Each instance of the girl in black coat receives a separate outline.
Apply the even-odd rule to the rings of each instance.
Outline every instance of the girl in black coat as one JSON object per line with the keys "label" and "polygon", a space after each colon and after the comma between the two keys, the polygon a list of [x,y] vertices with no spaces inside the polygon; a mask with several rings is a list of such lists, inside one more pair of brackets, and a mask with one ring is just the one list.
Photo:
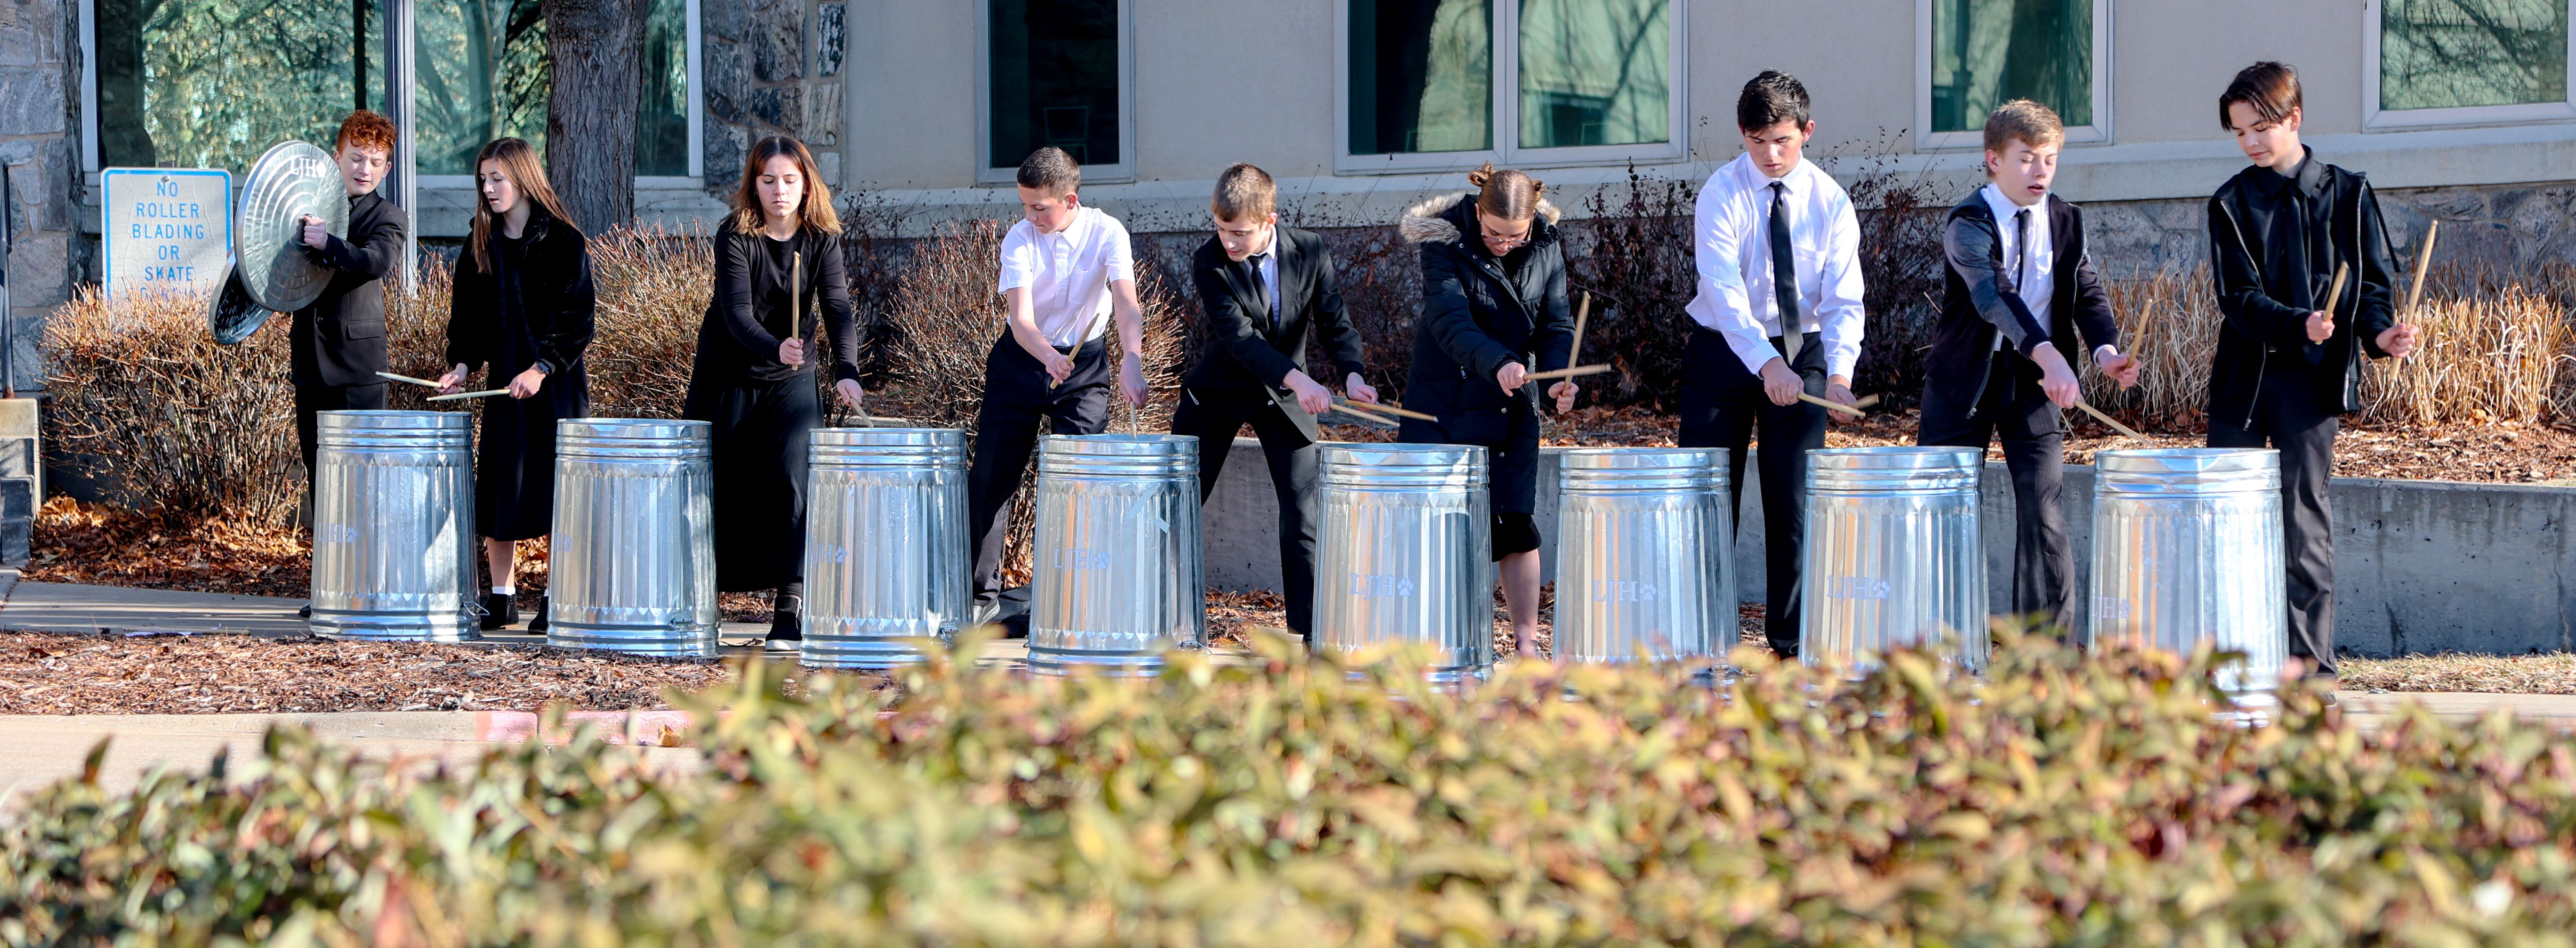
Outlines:
{"label": "girl in black coat", "polygon": [[[1404,442],[1479,445],[1489,450],[1493,549],[1519,655],[1530,656],[1539,605],[1540,539],[1534,523],[1539,432],[1537,385],[1526,383],[1532,362],[1542,371],[1566,368],[1573,342],[1565,263],[1554,207],[1542,199],[1543,185],[1518,171],[1497,171],[1488,165],[1468,176],[1479,192],[1432,200],[1409,211],[1398,227],[1405,240],[1421,245],[1425,302],[1417,324],[1405,397],[1408,408],[1437,416],[1438,422],[1404,419],[1398,437]],[[1568,378],[1547,389],[1559,411],[1570,410],[1578,387]]]}
{"label": "girl in black coat", "polygon": [[[483,537],[493,585],[482,627],[489,631],[515,624],[515,542],[550,535],[553,494],[556,420],[589,415],[584,353],[595,329],[595,299],[585,237],[569,219],[548,182],[535,148],[514,136],[489,143],[477,158],[478,200],[468,247],[459,259],[453,282],[446,357],[454,365],[439,381],[443,392],[458,392],[469,374],[489,364],[496,388],[504,378],[509,397],[484,400],[477,462],[475,512],[477,533]],[[543,632],[548,621],[541,604],[528,629]]]}
{"label": "girl in black coat", "polygon": [[715,539],[718,589],[728,591],[775,590],[770,645],[785,650],[801,642],[802,561],[809,434],[823,425],[811,354],[818,328],[829,327],[835,395],[849,406],[859,406],[856,329],[840,242],[841,226],[809,150],[794,138],[776,136],[762,139],[751,149],[727,224],[716,240],[715,293],[704,316],[683,417],[713,423]]}

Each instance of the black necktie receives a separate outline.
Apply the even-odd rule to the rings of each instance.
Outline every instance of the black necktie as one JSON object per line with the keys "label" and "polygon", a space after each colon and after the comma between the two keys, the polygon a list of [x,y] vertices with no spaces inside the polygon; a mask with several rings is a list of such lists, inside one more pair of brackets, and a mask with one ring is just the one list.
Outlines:
{"label": "black necktie", "polygon": [[2020,294],[2027,285],[2029,249],[2029,239],[2028,234],[2030,211],[2027,207],[2016,211],[2016,258],[2013,272],[2014,278],[2013,288],[2015,293]]}
{"label": "black necktie", "polygon": [[1267,315],[1264,328],[1265,333],[1275,331],[1278,318],[1275,306],[1270,305],[1270,296],[1268,283],[1263,276],[1264,260],[1270,257],[1276,248],[1247,258],[1256,299]]}
{"label": "black necktie", "polygon": [[1770,211],[1769,240],[1784,357],[1794,370],[1801,342],[1803,320],[1800,315],[1794,252],[1784,196],[1784,183],[1775,181],[1770,184],[1773,194]]}

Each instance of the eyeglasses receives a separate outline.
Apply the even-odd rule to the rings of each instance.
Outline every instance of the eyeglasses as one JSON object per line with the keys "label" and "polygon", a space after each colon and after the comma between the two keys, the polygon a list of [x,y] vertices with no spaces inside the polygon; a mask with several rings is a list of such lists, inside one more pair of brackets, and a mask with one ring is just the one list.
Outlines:
{"label": "eyeglasses", "polygon": [[1506,235],[1496,234],[1489,231],[1484,234],[1484,239],[1490,247],[1508,250],[1525,245],[1530,241],[1530,236],[1527,232],[1517,235]]}

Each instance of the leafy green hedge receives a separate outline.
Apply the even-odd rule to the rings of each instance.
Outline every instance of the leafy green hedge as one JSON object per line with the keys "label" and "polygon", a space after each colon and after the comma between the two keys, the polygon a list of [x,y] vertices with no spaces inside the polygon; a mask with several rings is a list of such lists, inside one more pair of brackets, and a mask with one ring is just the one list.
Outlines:
{"label": "leafy green hedge", "polygon": [[2083,659],[2039,639],[2008,638],[1988,683],[1946,679],[1922,656],[1897,655],[1887,671],[1852,684],[1796,667],[1759,667],[1729,694],[1689,685],[1684,672],[1508,668],[1468,698],[1444,696],[1395,673],[1353,682],[1333,663],[1218,669],[1187,658],[1156,683],[1034,681],[941,666],[910,675],[899,698],[821,676],[787,689],[755,665],[738,691],[695,699],[730,711],[698,736],[708,767],[697,776],[653,776],[624,748],[495,749],[465,773],[392,772],[292,730],[272,733],[260,758],[153,777],[130,796],[71,781],[33,797],[0,838],[0,940],[10,944],[331,944],[502,945],[1103,944],[2570,945],[2576,936],[2576,740],[2498,718],[2461,728],[2405,713],[2366,733],[2310,692],[2289,693],[2278,725],[2250,730],[2211,720],[2204,665],[2125,653]]}

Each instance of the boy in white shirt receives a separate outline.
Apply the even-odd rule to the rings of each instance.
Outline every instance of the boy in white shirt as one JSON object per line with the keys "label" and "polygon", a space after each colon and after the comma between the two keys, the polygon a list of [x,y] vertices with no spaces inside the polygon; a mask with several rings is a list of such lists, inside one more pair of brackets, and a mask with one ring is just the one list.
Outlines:
{"label": "boy in white shirt", "polygon": [[1016,174],[1024,216],[1002,240],[999,286],[1007,307],[1008,332],[995,343],[988,360],[968,483],[968,528],[974,540],[974,582],[977,622],[1003,620],[998,569],[1009,524],[1004,514],[1021,483],[1043,421],[1058,435],[1100,434],[1108,421],[1110,373],[1105,333],[1114,324],[1124,355],[1116,375],[1119,388],[1132,405],[1141,407],[1148,396],[1141,363],[1142,327],[1129,234],[1118,220],[1078,201],[1079,165],[1062,149],[1047,146],[1030,154]]}
{"label": "boy in white shirt", "polygon": [[[1683,356],[1679,445],[1728,448],[1734,506],[1740,508],[1747,445],[1758,429],[1766,560],[1767,637],[1773,650],[1784,658],[1799,654],[1807,450],[1822,447],[1827,410],[1797,398],[1802,393],[1849,405],[1855,400],[1849,386],[1865,328],[1856,216],[1847,194],[1831,177],[1801,156],[1814,131],[1808,95],[1798,79],[1767,70],[1746,84],[1739,97],[1737,121],[1747,152],[1710,176],[1696,200],[1693,234],[1698,293],[1685,309],[1696,324]],[[1784,314],[1797,330],[1783,335]]]}
{"label": "boy in white shirt", "polygon": [[1985,172],[1991,182],[1952,208],[1944,224],[1945,294],[1927,358],[1918,444],[1985,448],[1990,439],[2000,438],[2015,493],[2015,538],[2010,601],[1999,611],[2053,624],[2069,620],[2074,563],[2062,512],[2063,412],[2081,396],[2075,367],[2086,354],[2123,388],[2135,383],[2139,365],[2118,351],[2119,330],[2087,252],[2080,209],[2049,192],[2064,134],[2058,115],[2034,101],[2016,100],[1994,109],[1983,130]]}

